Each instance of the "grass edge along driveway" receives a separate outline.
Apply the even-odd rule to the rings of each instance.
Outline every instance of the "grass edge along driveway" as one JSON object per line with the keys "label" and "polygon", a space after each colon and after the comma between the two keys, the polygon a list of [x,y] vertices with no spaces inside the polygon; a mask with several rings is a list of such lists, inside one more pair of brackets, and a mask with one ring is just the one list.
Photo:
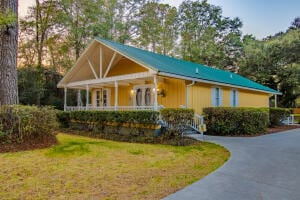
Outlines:
{"label": "grass edge along driveway", "polygon": [[229,152],[224,148],[216,144],[199,142],[195,145],[182,147],[163,145],[142,144],[118,142],[99,139],[94,139],[80,136],[68,135],[61,133],[57,135],[59,141],[59,145],[46,149],[20,152],[16,153],[4,153],[0,154],[0,199],[159,199],[168,195],[200,179],[213,171],[222,165],[229,157]]}

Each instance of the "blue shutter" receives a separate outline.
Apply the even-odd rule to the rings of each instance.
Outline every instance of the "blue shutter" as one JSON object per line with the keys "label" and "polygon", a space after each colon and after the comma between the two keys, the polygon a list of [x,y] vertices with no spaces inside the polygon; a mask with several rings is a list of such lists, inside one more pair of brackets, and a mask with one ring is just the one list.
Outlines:
{"label": "blue shutter", "polygon": [[216,88],[212,88],[211,91],[212,91],[211,98],[211,103],[212,107],[215,107],[216,105]]}
{"label": "blue shutter", "polygon": [[223,99],[222,90],[223,89],[219,88],[219,105],[217,106],[222,106],[223,104]]}
{"label": "blue shutter", "polygon": [[238,90],[236,90],[236,107],[240,106],[239,105],[239,97]]}
{"label": "blue shutter", "polygon": [[234,105],[234,90],[231,90],[230,93],[230,106],[233,107]]}

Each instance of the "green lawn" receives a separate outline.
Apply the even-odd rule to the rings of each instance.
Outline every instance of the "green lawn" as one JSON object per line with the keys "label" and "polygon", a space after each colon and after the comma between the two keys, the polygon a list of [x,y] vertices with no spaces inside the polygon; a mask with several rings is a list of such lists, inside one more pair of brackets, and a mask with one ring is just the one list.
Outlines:
{"label": "green lawn", "polygon": [[197,145],[182,147],[117,142],[63,134],[57,136],[60,144],[52,148],[14,153],[6,153],[0,154],[0,199],[159,199],[203,177],[221,166],[229,158],[229,152],[221,146],[209,143],[198,143]]}

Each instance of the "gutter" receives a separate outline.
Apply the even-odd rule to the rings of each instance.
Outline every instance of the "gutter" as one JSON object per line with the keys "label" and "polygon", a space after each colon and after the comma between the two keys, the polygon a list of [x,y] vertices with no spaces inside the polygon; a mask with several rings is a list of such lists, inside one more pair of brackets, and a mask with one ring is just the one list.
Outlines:
{"label": "gutter", "polygon": [[191,84],[186,85],[186,108],[188,108],[188,104],[189,100],[188,95],[188,89],[189,87],[194,85],[195,83],[194,79]]}

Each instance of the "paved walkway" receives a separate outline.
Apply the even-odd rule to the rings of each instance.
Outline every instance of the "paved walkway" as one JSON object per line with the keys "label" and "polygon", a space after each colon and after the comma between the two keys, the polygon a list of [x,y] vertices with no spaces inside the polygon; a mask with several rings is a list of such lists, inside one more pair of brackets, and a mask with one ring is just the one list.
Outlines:
{"label": "paved walkway", "polygon": [[197,182],[165,198],[165,200],[255,200],[300,200],[300,128],[288,131],[256,137],[246,138],[206,136],[206,140],[223,145],[231,152],[231,158],[221,168]]}

